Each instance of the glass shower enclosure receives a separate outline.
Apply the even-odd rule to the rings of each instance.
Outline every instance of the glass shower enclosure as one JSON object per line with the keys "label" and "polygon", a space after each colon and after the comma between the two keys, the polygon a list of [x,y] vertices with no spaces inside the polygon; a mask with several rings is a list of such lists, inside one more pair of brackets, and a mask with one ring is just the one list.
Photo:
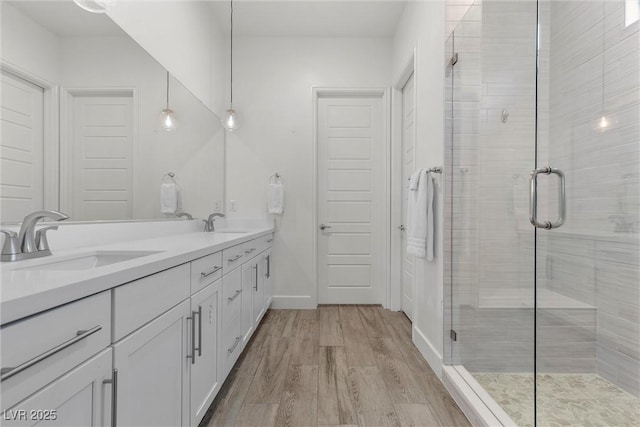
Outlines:
{"label": "glass shower enclosure", "polygon": [[474,2],[446,43],[445,240],[445,363],[453,366],[502,423],[524,426],[563,425],[640,426],[640,65],[640,23],[632,17],[639,0],[572,1],[488,0]]}

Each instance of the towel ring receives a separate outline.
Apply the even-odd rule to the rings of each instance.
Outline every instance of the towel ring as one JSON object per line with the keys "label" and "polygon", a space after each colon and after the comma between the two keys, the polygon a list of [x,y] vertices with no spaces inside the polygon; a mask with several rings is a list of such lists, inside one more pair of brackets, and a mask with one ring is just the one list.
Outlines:
{"label": "towel ring", "polygon": [[278,183],[278,182],[283,183],[283,181],[282,177],[279,173],[275,172],[269,179],[269,184],[273,184]]}
{"label": "towel ring", "polygon": [[164,183],[176,183],[175,177],[175,173],[171,172],[168,172],[162,176],[161,181]]}

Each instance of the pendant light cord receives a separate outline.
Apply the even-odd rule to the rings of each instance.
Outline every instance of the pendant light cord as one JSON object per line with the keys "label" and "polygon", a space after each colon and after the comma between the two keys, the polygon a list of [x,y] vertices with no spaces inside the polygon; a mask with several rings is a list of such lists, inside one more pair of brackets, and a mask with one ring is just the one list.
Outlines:
{"label": "pendant light cord", "polygon": [[602,94],[601,107],[604,115],[605,109],[605,35],[606,31],[605,27],[606,15],[605,1],[603,1],[602,14],[602,57],[603,55],[602,62]]}
{"label": "pendant light cord", "polygon": [[230,0],[230,105],[233,109],[233,0]]}
{"label": "pendant light cord", "polygon": [[166,93],[166,109],[169,109],[169,73],[167,70],[167,76]]}

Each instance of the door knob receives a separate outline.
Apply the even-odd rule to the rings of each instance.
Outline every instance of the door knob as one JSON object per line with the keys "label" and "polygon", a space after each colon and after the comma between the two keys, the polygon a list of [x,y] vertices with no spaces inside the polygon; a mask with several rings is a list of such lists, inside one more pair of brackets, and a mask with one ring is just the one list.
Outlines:
{"label": "door knob", "polygon": [[320,230],[324,230],[329,228],[333,228],[332,227],[324,224],[322,224],[319,226]]}
{"label": "door knob", "polygon": [[397,227],[399,228],[398,229],[401,231],[405,231],[406,229],[405,225],[401,225]]}

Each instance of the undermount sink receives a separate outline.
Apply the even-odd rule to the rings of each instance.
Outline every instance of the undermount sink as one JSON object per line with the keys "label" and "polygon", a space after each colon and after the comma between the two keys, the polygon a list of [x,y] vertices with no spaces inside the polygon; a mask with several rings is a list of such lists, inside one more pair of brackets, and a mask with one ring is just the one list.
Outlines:
{"label": "undermount sink", "polygon": [[213,232],[222,233],[231,233],[240,234],[249,232],[249,230],[245,229],[217,229]]}
{"label": "undermount sink", "polygon": [[43,270],[64,271],[89,270],[130,260],[159,253],[162,251],[94,251],[87,253],[81,254],[71,258],[67,258],[27,267],[20,268],[15,270],[22,270],[39,271]]}

